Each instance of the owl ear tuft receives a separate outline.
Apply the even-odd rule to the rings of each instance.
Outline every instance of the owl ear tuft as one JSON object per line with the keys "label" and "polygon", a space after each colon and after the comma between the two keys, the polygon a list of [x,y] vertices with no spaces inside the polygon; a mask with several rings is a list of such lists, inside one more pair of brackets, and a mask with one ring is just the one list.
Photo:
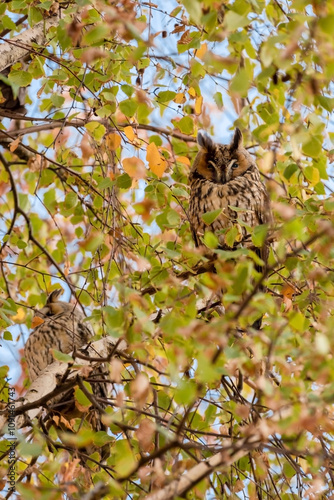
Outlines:
{"label": "owl ear tuft", "polygon": [[200,148],[204,149],[208,152],[214,149],[215,148],[215,144],[211,137],[204,131],[199,131],[197,137],[197,141]]}
{"label": "owl ear tuft", "polygon": [[234,134],[233,138],[230,145],[230,149],[233,151],[237,149],[242,146],[242,140],[243,142],[242,134],[239,128],[236,128]]}
{"label": "owl ear tuft", "polygon": [[58,289],[51,292],[52,293],[48,296],[47,303],[47,304],[51,304],[52,303],[57,302],[60,296],[65,291],[62,289]]}

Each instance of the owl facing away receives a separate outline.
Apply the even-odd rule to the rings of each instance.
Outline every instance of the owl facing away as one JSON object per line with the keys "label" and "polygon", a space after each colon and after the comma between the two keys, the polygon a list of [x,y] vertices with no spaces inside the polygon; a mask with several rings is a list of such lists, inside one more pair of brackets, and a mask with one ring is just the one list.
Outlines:
{"label": "owl facing away", "polygon": [[[254,159],[242,145],[242,133],[237,127],[230,145],[217,144],[205,132],[199,132],[197,140],[200,149],[196,157],[189,176],[190,190],[189,217],[192,233],[196,246],[201,246],[201,239],[206,231],[210,231],[217,236],[221,247],[226,247],[224,234],[233,224],[237,223],[237,219],[242,223],[253,228],[262,224],[270,224],[272,220],[268,193],[260,177],[260,173]],[[217,211],[219,214],[211,224],[206,224],[202,217],[205,213]],[[250,238],[247,229],[243,224],[239,224],[240,236],[240,241],[245,242]]]}
{"label": "owl facing away", "polygon": [[[67,354],[86,345],[94,335],[94,331],[89,322],[85,321],[82,313],[76,309],[74,305],[59,300],[59,296],[63,293],[62,289],[54,291],[50,294],[44,307],[36,312],[33,322],[37,326],[30,335],[26,343],[24,351],[25,356],[31,381],[34,381],[46,367],[55,362],[50,349],[54,349]],[[92,383],[93,392],[94,396],[103,398],[107,397],[107,384],[101,381],[103,378],[103,366],[98,366],[93,371],[90,378],[98,377],[99,382]],[[56,400],[51,400],[56,409],[61,409],[61,402],[57,396]],[[95,430],[100,430],[100,424],[94,424]],[[68,400],[68,393],[62,399]]]}

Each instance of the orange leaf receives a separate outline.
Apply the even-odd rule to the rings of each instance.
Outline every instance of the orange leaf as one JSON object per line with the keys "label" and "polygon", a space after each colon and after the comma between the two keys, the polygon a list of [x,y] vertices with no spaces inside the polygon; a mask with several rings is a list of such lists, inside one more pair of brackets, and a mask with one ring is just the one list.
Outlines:
{"label": "orange leaf", "polygon": [[198,59],[203,59],[204,56],[207,51],[207,44],[205,43],[203,43],[200,48],[196,52],[196,57],[200,58]]}
{"label": "orange leaf", "polygon": [[44,323],[44,319],[41,318],[37,316],[34,316],[32,322],[31,327],[34,328],[35,328],[43,323]]}
{"label": "orange leaf", "polygon": [[176,160],[179,162],[186,165],[190,166],[190,162],[189,158],[188,158],[184,156],[178,156],[177,155]]}
{"label": "orange leaf", "polygon": [[283,302],[285,306],[285,311],[287,312],[291,310],[293,306],[293,301],[294,295],[296,291],[290,284],[286,283],[283,287],[282,292],[283,298]]}
{"label": "orange leaf", "polygon": [[296,290],[290,284],[286,283],[283,287],[282,291],[282,295],[287,298],[292,299],[294,294],[296,293]]}
{"label": "orange leaf", "polygon": [[124,158],[122,161],[123,168],[124,170],[131,178],[136,179],[141,179],[145,178],[147,174],[144,162],[140,159],[136,157],[131,157],[129,158]]}
{"label": "orange leaf", "polygon": [[174,99],[173,100],[175,103],[180,104],[184,103],[186,100],[185,94],[183,93],[177,93]]}
{"label": "orange leaf", "polygon": [[121,142],[121,138],[119,134],[113,133],[111,133],[106,136],[106,143],[108,148],[112,151],[114,151],[120,146]]}
{"label": "orange leaf", "polygon": [[131,126],[128,126],[124,128],[124,132],[127,138],[132,142],[134,140],[135,136],[133,129]]}
{"label": "orange leaf", "polygon": [[149,167],[152,172],[160,178],[161,178],[163,174],[167,167],[167,163],[165,159],[161,156],[156,145],[152,141],[152,143],[148,145],[146,158],[149,164]]}
{"label": "orange leaf", "polygon": [[11,142],[9,146],[10,151],[13,152],[16,150],[20,143],[21,139],[19,136],[18,138]]}

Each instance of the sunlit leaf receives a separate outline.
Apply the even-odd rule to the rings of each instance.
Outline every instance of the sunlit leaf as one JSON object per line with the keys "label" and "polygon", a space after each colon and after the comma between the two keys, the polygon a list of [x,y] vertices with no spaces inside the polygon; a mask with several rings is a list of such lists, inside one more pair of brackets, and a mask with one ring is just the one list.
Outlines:
{"label": "sunlit leaf", "polygon": [[106,136],[106,143],[108,148],[112,151],[114,151],[120,146],[121,142],[121,137],[119,134],[115,133],[111,133]]}
{"label": "sunlit leaf", "polygon": [[133,127],[129,126],[128,126],[123,129],[125,130],[123,130],[127,138],[132,142],[134,140],[135,136],[133,129]]}
{"label": "sunlit leaf", "polygon": [[167,163],[165,159],[161,156],[158,150],[158,149],[154,143],[150,143],[147,147],[147,149],[146,158],[149,164],[149,167],[152,172],[159,177],[162,177],[167,167]]}
{"label": "sunlit leaf", "polygon": [[124,158],[122,161],[122,165],[124,170],[131,178],[138,179],[142,179],[146,177],[147,173],[144,162],[140,159],[136,157],[131,157],[129,158]]}

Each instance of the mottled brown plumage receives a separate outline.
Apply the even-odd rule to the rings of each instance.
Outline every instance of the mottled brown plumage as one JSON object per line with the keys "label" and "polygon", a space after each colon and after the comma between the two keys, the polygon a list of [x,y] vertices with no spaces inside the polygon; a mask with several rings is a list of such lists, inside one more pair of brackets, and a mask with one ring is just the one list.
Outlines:
{"label": "mottled brown plumage", "polygon": [[64,353],[70,353],[75,349],[86,345],[94,334],[93,328],[88,322],[84,322],[84,316],[77,310],[73,304],[66,303],[58,300],[63,290],[55,290],[48,298],[45,307],[35,312],[35,316],[44,321],[36,327],[29,337],[25,346],[25,355],[28,366],[29,374],[31,381],[34,381],[39,375],[43,369],[54,361],[52,354],[49,349],[55,349]]}
{"label": "mottled brown plumage", "polygon": [[[34,381],[46,367],[54,362],[51,349],[55,349],[63,353],[67,354],[82,347],[87,344],[94,335],[94,331],[89,322],[85,321],[82,313],[71,304],[58,300],[63,291],[60,289],[52,292],[48,298],[45,306],[40,310],[36,311],[33,323],[38,324],[29,337],[26,343],[24,352],[28,367],[29,374],[31,381]],[[94,396],[103,398],[107,397],[107,384],[102,382],[92,383]],[[62,405],[62,401],[66,402],[66,408],[65,412],[71,411],[71,404],[69,404],[69,392],[62,397],[58,397],[51,402],[57,410],[63,411]],[[99,366],[91,373],[90,378],[93,378],[95,374],[99,380],[103,379],[103,367]],[[95,430],[101,429],[101,425],[95,414],[92,422]],[[99,402],[103,407],[103,403]],[[73,401],[73,394],[71,398]]]}
{"label": "mottled brown plumage", "polygon": [[[211,231],[218,237],[221,247],[225,246],[224,232],[239,220],[251,227],[271,223],[271,215],[267,190],[261,180],[258,168],[253,158],[242,145],[242,135],[239,129],[236,129],[232,141],[229,145],[216,144],[207,134],[199,132],[198,136],[199,152],[196,157],[189,176],[190,191],[189,217],[194,240],[198,247],[201,243],[201,238],[207,230]],[[217,218],[208,226],[203,220],[202,215],[216,210],[222,210]],[[239,225],[242,241],[246,241],[248,234],[247,228]],[[237,206],[238,212],[232,209]]]}

